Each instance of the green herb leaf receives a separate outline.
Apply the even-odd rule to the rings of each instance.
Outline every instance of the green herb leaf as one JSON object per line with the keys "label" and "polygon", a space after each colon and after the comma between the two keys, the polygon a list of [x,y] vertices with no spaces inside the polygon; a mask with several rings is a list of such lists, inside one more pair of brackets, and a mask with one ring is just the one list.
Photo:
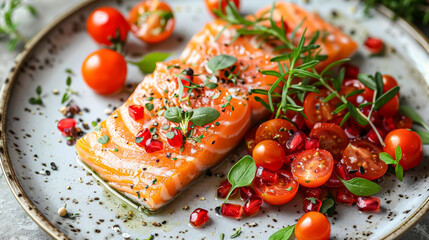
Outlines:
{"label": "green herb leaf", "polygon": [[220,240],[224,240],[225,236],[224,232],[223,234],[222,232],[220,235]]}
{"label": "green herb leaf", "polygon": [[328,213],[328,212],[331,208],[335,207],[335,202],[332,198],[328,198],[324,200],[323,199],[321,207],[319,211],[320,213],[324,214]]}
{"label": "green herb leaf", "polygon": [[398,145],[395,149],[395,159],[399,164],[400,159],[401,161],[402,155],[402,150],[400,145]]}
{"label": "green herb leaf", "polygon": [[38,15],[38,12],[37,11],[33,5],[27,5],[27,10],[35,17],[39,16]]}
{"label": "green herb leaf", "polygon": [[220,114],[216,109],[209,107],[202,107],[192,110],[193,113],[191,118],[188,120],[192,121],[192,123],[198,126],[203,126],[212,122],[216,120],[220,115]]}
{"label": "green herb leaf", "polygon": [[146,103],[145,106],[148,111],[152,111],[154,109],[154,105],[151,103]]}
{"label": "green herb leaf", "polygon": [[396,164],[396,162],[392,157],[392,156],[387,153],[384,152],[380,152],[379,155],[380,160],[382,160],[384,162],[389,165],[390,164]]}
{"label": "green herb leaf", "polygon": [[239,237],[241,234],[241,228],[239,228],[234,234],[229,237],[232,239]]}
{"label": "green herb leaf", "polygon": [[399,112],[407,116],[413,120],[413,122],[414,122],[422,126],[428,131],[429,131],[429,127],[425,122],[421,116],[411,107],[404,105],[400,105],[399,108]]}
{"label": "green herb leaf", "polygon": [[384,105],[388,102],[394,97],[395,97],[397,93],[398,93],[400,88],[399,86],[395,86],[395,87],[391,89],[385,93],[383,94],[378,98],[376,100],[374,104],[374,110],[378,110]]}
{"label": "green herb leaf", "polygon": [[68,92],[64,93],[64,94],[62,98],[61,103],[64,104],[69,98],[70,97]]}
{"label": "green herb leaf", "polygon": [[368,123],[367,119],[364,118],[358,111],[351,102],[347,102],[347,107],[349,110],[350,115],[360,124],[364,126],[366,126]]}
{"label": "green herb leaf", "polygon": [[311,203],[316,204],[317,203],[316,200],[318,198],[311,197],[307,197],[306,199],[311,201]]}
{"label": "green herb leaf", "polygon": [[72,80],[70,76],[68,76],[66,80],[66,84],[67,86],[71,86]]}
{"label": "green herb leaf", "polygon": [[144,139],[144,137],[136,137],[135,140],[136,143],[141,143]]}
{"label": "green herb leaf", "polygon": [[288,240],[293,233],[296,225],[292,225],[278,231],[272,235],[270,236],[269,240]]}
{"label": "green herb leaf", "polygon": [[99,131],[101,129],[101,125],[97,125],[94,129],[95,131]]}
{"label": "green herb leaf", "polygon": [[148,54],[147,54],[138,62],[134,62],[132,61],[128,62],[139,67],[139,68],[142,73],[147,74],[151,73],[155,70],[157,61],[158,62],[162,62],[163,61],[171,55],[170,53],[153,52]]}
{"label": "green herb leaf", "polygon": [[171,127],[168,125],[163,125],[162,128],[163,130],[167,130]]}
{"label": "green herb leaf", "polygon": [[352,194],[359,196],[369,196],[377,193],[382,190],[382,187],[375,183],[366,179],[360,178],[353,178],[350,180],[346,181],[337,176],[338,178]]}
{"label": "green herb leaf", "polygon": [[37,95],[41,95],[42,91],[42,87],[41,86],[37,86],[36,91]]}
{"label": "green herb leaf", "polygon": [[403,180],[403,167],[398,163],[395,168],[395,173],[398,179],[402,182]]}
{"label": "green herb leaf", "polygon": [[422,143],[425,145],[429,145],[429,133],[425,131],[419,130],[414,130],[420,137],[422,139]]}
{"label": "green herb leaf", "polygon": [[245,156],[234,165],[230,170],[228,174],[228,181],[231,183],[232,187],[227,196],[225,200],[225,204],[226,203],[230,195],[236,187],[243,187],[248,185],[252,183],[253,179],[254,179],[257,168],[255,163],[252,157],[248,155],[246,156]]}
{"label": "green herb leaf", "polygon": [[214,73],[219,70],[225,69],[231,66],[236,63],[237,59],[236,57],[230,55],[220,54],[222,55],[218,55],[210,59],[207,64],[207,67]]}
{"label": "green herb leaf", "polygon": [[371,76],[367,74],[360,73],[359,75],[358,73],[358,80],[363,84],[370,89],[374,91],[376,90],[376,85],[372,77],[373,76]]}
{"label": "green herb leaf", "polygon": [[382,75],[378,72],[376,72],[374,79],[376,85],[377,97],[375,98],[378,98],[383,94],[384,90],[384,86],[382,78]]}
{"label": "green herb leaf", "polygon": [[211,82],[208,83],[204,86],[210,89],[214,89],[218,87],[218,84]]}
{"label": "green herb leaf", "polygon": [[109,136],[105,135],[101,137],[97,140],[100,144],[107,144],[109,141]]}
{"label": "green herb leaf", "polygon": [[182,112],[181,108],[175,107],[169,107],[165,112],[163,116],[168,120],[172,122],[179,123],[182,121]]}

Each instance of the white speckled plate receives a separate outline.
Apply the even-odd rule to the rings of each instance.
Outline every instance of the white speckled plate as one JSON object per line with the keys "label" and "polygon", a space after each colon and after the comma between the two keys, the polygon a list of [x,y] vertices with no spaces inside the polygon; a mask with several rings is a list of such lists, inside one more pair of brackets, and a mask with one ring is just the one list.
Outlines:
{"label": "white speckled plate", "polygon": [[[216,186],[223,179],[215,176],[206,176],[188,189],[158,214],[150,216],[137,212],[128,205],[121,206],[122,202],[104,189],[98,182],[76,163],[76,154],[74,148],[67,145],[56,129],[56,121],[62,118],[58,110],[61,106],[61,94],[65,90],[66,68],[74,70],[72,88],[79,91],[79,96],[73,96],[73,100],[82,108],[90,108],[76,119],[89,123],[98,118],[105,119],[104,109],[120,105],[127,96],[126,92],[113,96],[105,97],[97,95],[84,84],[80,75],[80,65],[87,55],[98,47],[85,32],[85,21],[90,12],[98,6],[107,5],[116,7],[125,13],[135,2],[106,0],[85,3],[66,14],[52,25],[47,27],[30,42],[16,60],[16,64],[2,88],[0,109],[1,139],[0,151],[2,167],[7,180],[15,196],[26,211],[42,228],[55,238],[91,239],[122,238],[121,233],[128,233],[134,238],[146,239],[152,233],[156,239],[218,239],[220,234],[225,233],[227,237],[241,227],[243,232],[239,239],[249,238],[266,239],[274,232],[283,227],[294,223],[302,214],[302,196],[298,196],[294,201],[280,207],[275,207],[264,204],[260,214],[239,221],[216,216],[214,208],[222,202],[214,197]],[[374,12],[373,17],[362,19],[362,9],[356,2],[335,0],[329,1],[313,0],[308,4],[297,2],[309,10],[317,10],[325,19],[343,27],[345,33],[351,33],[360,45],[368,34],[383,38],[389,46],[386,58],[369,58],[364,50],[360,50],[352,60],[361,66],[363,72],[373,73],[379,71],[393,75],[398,78],[401,89],[401,100],[414,107],[428,120],[429,116],[429,66],[428,43],[415,29],[402,20],[395,23],[379,12]],[[403,183],[398,182],[393,176],[388,176],[381,184],[384,190],[378,194],[382,201],[382,210],[378,213],[362,213],[352,206],[338,206],[336,216],[330,219],[332,226],[332,238],[341,239],[350,238],[367,239],[396,238],[420,219],[428,210],[429,183],[427,183],[429,161],[426,156],[424,162],[418,168],[407,172]],[[186,43],[211,17],[207,13],[202,0],[170,0],[177,18],[177,26],[173,35],[168,41],[152,46],[143,45],[132,37],[127,45],[128,56],[140,55],[151,51],[180,52]],[[187,225],[190,212],[197,207],[209,209],[211,221],[202,229],[194,229]],[[243,0],[243,12],[249,13],[272,2],[257,0]],[[44,107],[30,105],[27,100],[35,94],[35,87],[42,84]],[[80,212],[80,217],[69,219],[58,217],[57,210],[65,204],[70,212]],[[143,77],[135,67],[130,66],[127,83],[138,83]],[[226,174],[231,165],[231,161],[226,161],[212,173]],[[124,222],[123,218],[130,211],[134,212],[133,218]],[[243,151],[239,148],[229,159],[237,158]],[[55,162],[58,170],[51,170],[50,163]],[[52,89],[60,89],[60,95],[53,95]],[[336,18],[330,13],[334,10],[338,13]],[[191,210],[183,210],[183,206],[189,206]],[[120,234],[112,226],[119,226]],[[153,223],[161,223],[158,228]],[[381,9],[386,15],[390,12]],[[426,155],[429,149],[425,148]]]}

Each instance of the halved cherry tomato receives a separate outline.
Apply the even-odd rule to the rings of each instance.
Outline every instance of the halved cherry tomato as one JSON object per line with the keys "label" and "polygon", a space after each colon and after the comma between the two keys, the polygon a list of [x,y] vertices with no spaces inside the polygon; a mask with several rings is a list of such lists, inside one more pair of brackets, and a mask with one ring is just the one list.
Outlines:
{"label": "halved cherry tomato", "polygon": [[158,0],[146,0],[148,1],[143,1],[134,6],[130,11],[128,21],[131,27],[133,34],[138,38],[145,42],[150,43],[157,43],[162,41],[169,37],[172,33],[174,29],[175,23],[174,16],[172,10],[168,4],[162,1]]}
{"label": "halved cherry tomato", "polygon": [[113,94],[121,89],[126,80],[127,72],[127,64],[123,56],[117,52],[112,50],[106,49],[101,49],[94,52],[87,57],[82,64],[81,70],[83,78],[87,85],[91,88],[96,92],[100,94]]}
{"label": "halved cherry tomato", "polygon": [[215,17],[217,17],[213,10],[219,10],[219,3],[221,4],[221,8],[223,13],[225,14],[226,12],[227,3],[228,1],[234,4],[238,10],[240,7],[240,0],[205,0],[205,4],[210,13]]}
{"label": "halved cherry tomato", "polygon": [[246,132],[245,137],[245,142],[248,150],[251,155],[253,152],[254,147],[255,149],[256,143],[255,138],[257,127],[254,127],[252,128]]}
{"label": "halved cherry tomato", "polygon": [[376,145],[366,140],[356,140],[350,142],[344,152],[342,162],[346,166],[346,170],[350,173],[352,177],[359,177],[364,178],[370,180],[374,180],[383,176],[386,172],[388,167],[383,161],[379,159],[379,154],[383,150]]}
{"label": "halved cherry tomato", "polygon": [[326,216],[316,211],[312,211],[305,214],[299,219],[296,225],[295,230],[295,235],[297,240],[328,240],[330,236],[331,230],[331,226]]}
{"label": "halved cherry tomato", "polygon": [[285,154],[283,149],[279,143],[273,140],[265,140],[258,143],[255,147],[253,151],[253,158],[257,166],[261,166],[270,170],[274,171],[280,169],[284,163],[286,159]]}
{"label": "halved cherry tomato", "polygon": [[295,131],[297,131],[296,127],[288,121],[283,119],[271,119],[261,124],[258,128],[256,132],[255,138],[255,142],[258,143],[264,140],[274,140],[278,142],[283,148],[286,154],[287,152],[286,143]]}
{"label": "halved cherry tomato", "polygon": [[111,7],[102,7],[93,11],[88,18],[86,25],[88,34],[98,43],[110,46],[115,43],[125,42],[129,30],[129,26],[126,20],[121,13],[117,10]]}
{"label": "halved cherry tomato", "polygon": [[293,176],[302,186],[309,187],[318,187],[322,185],[327,182],[331,175],[333,170],[334,165],[334,161],[332,155],[327,151],[320,149],[312,149],[310,150],[306,150],[297,155],[293,161],[291,165],[291,169]]}
{"label": "halved cherry tomato", "polygon": [[305,119],[302,114],[299,113],[294,111],[287,110],[285,116],[291,120],[291,121],[295,123],[298,128],[298,129],[302,129],[305,123]]}
{"label": "halved cherry tomato", "polygon": [[344,150],[347,146],[349,142],[349,138],[348,137],[342,128],[335,124],[329,123],[317,123],[311,131],[309,137],[317,137],[319,140],[319,147],[330,152],[335,160],[340,160],[342,156]]}
{"label": "halved cherry tomato", "polygon": [[288,202],[294,198],[298,190],[299,186],[298,182],[294,179],[289,171],[285,170],[278,170],[277,173],[278,174],[277,183],[272,185],[268,185],[263,182],[262,179],[255,177],[253,184],[255,190],[257,194],[263,198],[264,202],[273,205],[280,205],[284,204]]}
{"label": "halved cherry tomato", "polygon": [[321,122],[327,122],[335,117],[339,116],[343,114],[343,111],[335,116],[334,117],[331,113],[336,109],[337,105],[341,101],[337,98],[334,98],[327,102],[328,103],[323,103],[323,100],[331,93],[323,88],[319,94],[312,92],[308,94],[305,98],[304,103],[304,114],[308,117],[305,121],[307,127],[311,129],[316,123]]}
{"label": "halved cherry tomato", "polygon": [[386,136],[385,141],[386,146],[383,149],[384,151],[392,156],[395,156],[395,150],[397,146],[400,146],[402,151],[402,157],[399,163],[400,163],[404,170],[406,170],[415,167],[422,161],[423,153],[423,148],[422,141],[420,137],[416,132],[406,129],[397,129],[392,131]]}

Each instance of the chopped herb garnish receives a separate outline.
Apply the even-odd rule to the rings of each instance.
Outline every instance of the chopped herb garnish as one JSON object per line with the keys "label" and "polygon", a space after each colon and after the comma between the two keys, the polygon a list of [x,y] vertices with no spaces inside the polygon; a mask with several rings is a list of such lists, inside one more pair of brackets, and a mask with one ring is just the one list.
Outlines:
{"label": "chopped herb garnish", "polygon": [[65,71],[67,74],[74,75],[73,71],[72,70],[72,69],[67,68]]}
{"label": "chopped herb garnish", "polygon": [[109,141],[109,136],[105,135],[101,137],[97,140],[100,144],[107,144]]}
{"label": "chopped herb garnish", "polygon": [[39,105],[43,106],[43,103],[41,98],[42,88],[41,86],[37,86],[35,91],[37,95],[35,96],[37,97],[32,97],[29,99],[29,103],[35,105]]}
{"label": "chopped herb garnish", "polygon": [[155,127],[151,127],[153,128],[150,128],[150,132],[153,134],[155,134],[157,130]]}
{"label": "chopped herb garnish", "polygon": [[115,147],[114,152],[118,152],[118,149],[116,148]]}
{"label": "chopped herb garnish", "polygon": [[169,131],[166,135],[167,138],[169,139],[173,139],[175,135],[175,134],[172,130],[170,133]]}
{"label": "chopped herb garnish", "polygon": [[157,178],[155,178],[152,182],[153,185],[157,183]]}
{"label": "chopped herb garnish", "polygon": [[151,101],[155,98],[152,97],[149,97],[145,100],[150,101]]}
{"label": "chopped herb garnish", "polygon": [[99,131],[101,129],[101,125],[97,125],[94,129],[95,131]]}
{"label": "chopped herb garnish", "polygon": [[144,139],[144,137],[136,137],[135,142],[137,143],[141,143]]}
{"label": "chopped herb garnish", "polygon": [[232,239],[239,237],[241,234],[241,228],[239,228],[234,234],[229,237]]}
{"label": "chopped herb garnish", "polygon": [[215,126],[219,126],[221,124],[219,122],[215,122]]}
{"label": "chopped herb garnish", "polygon": [[306,199],[311,201],[312,204],[316,204],[317,202],[316,203],[317,198],[311,197],[307,197]]}
{"label": "chopped herb garnish", "polygon": [[177,160],[177,158],[175,157],[173,157],[172,160]]}
{"label": "chopped herb garnish", "polygon": [[148,111],[152,111],[154,109],[154,105],[151,103],[146,103],[145,106]]}
{"label": "chopped herb garnish", "polygon": [[293,189],[291,185],[290,187],[285,190],[290,191]]}
{"label": "chopped herb garnish", "polygon": [[136,193],[139,199],[140,199],[141,195],[140,197],[140,192],[138,190]]}
{"label": "chopped herb garnish", "polygon": [[168,125],[163,125],[162,128],[163,130],[167,130],[171,127]]}
{"label": "chopped herb garnish", "polygon": [[91,124],[94,128],[95,127],[97,126],[97,122],[93,121],[92,120]]}
{"label": "chopped herb garnish", "polygon": [[180,66],[176,65],[171,65],[167,66],[167,69],[170,70],[171,68],[180,69]]}
{"label": "chopped herb garnish", "polygon": [[65,92],[62,97],[61,103],[63,104],[67,101],[68,101],[71,95],[75,95],[79,94],[75,91],[71,89],[72,78],[69,75],[66,80],[66,88]]}
{"label": "chopped herb garnish", "polygon": [[232,106],[231,107],[234,112],[234,108],[230,103],[231,99],[232,101],[232,96],[230,95],[228,95],[226,100],[228,101],[220,107],[225,108],[228,106]]}

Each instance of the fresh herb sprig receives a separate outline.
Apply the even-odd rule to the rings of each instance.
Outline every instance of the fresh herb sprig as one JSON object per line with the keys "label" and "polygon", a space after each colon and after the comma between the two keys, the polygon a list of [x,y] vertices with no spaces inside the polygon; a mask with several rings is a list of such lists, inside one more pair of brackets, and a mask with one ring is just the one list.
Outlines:
{"label": "fresh herb sprig", "polygon": [[408,20],[415,23],[421,23],[425,24],[429,23],[429,2],[425,0],[411,0],[413,1],[407,0],[363,0],[365,7],[365,14],[369,14],[370,9],[380,4],[381,4],[392,10],[395,14],[393,19],[395,20],[399,17],[404,17]]}
{"label": "fresh herb sprig", "polygon": [[270,236],[269,240],[288,240],[294,232],[294,230],[296,226],[296,224],[289,226],[285,228],[281,229]]}
{"label": "fresh herb sprig", "polygon": [[34,17],[38,17],[38,13],[34,6],[27,4],[23,5],[21,0],[13,0],[9,1],[3,1],[0,5],[0,15],[4,18],[0,22],[0,35],[7,35],[9,39],[8,49],[11,51],[15,50],[16,47],[19,42],[27,43],[27,40],[18,30],[17,28],[19,24],[13,21],[13,16],[16,10],[20,8],[25,7]]}
{"label": "fresh herb sprig", "polygon": [[230,170],[228,174],[228,180],[232,186],[226,197],[225,202],[225,204],[234,190],[235,189],[239,187],[243,187],[248,185],[251,184],[255,176],[257,168],[255,162],[251,156],[247,155],[248,156],[245,156],[235,164],[234,165]]}
{"label": "fresh herb sprig", "polygon": [[68,76],[66,80],[66,87],[65,92],[62,97],[61,104],[63,104],[67,102],[70,98],[71,95],[78,95],[78,92],[71,89],[72,80],[71,76]]}
{"label": "fresh herb sprig", "polygon": [[403,180],[403,168],[399,163],[402,157],[402,150],[400,146],[398,145],[395,150],[395,158],[394,158],[389,154],[385,152],[383,152],[379,153],[379,158],[387,164],[389,165],[391,164],[395,166],[395,173],[398,179],[402,182]]}
{"label": "fresh herb sprig", "polygon": [[42,92],[42,88],[41,86],[37,86],[35,91],[37,95],[35,96],[37,97],[32,97],[29,99],[29,103],[34,105],[38,105],[43,106],[43,102],[41,96]]}

